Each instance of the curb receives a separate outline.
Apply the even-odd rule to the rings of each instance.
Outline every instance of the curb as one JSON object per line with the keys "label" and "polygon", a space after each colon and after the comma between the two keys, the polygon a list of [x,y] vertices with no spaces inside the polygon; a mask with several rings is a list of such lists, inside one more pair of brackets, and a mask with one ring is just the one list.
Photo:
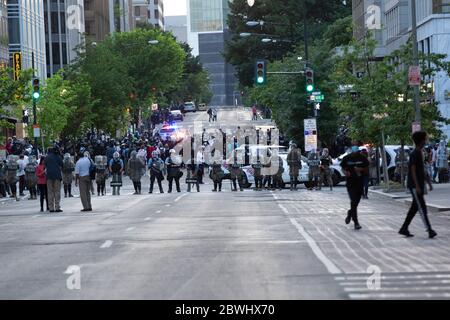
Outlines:
{"label": "curb", "polygon": [[[406,194],[404,196],[389,194],[383,192],[378,190],[370,190],[369,188],[369,192],[375,194],[389,198],[393,200],[403,200],[402,202],[407,205],[409,206],[412,202],[411,198],[410,200],[405,198],[410,198],[410,196]],[[427,209],[431,212],[443,212],[450,211],[450,207],[438,205],[430,203],[427,203]]]}

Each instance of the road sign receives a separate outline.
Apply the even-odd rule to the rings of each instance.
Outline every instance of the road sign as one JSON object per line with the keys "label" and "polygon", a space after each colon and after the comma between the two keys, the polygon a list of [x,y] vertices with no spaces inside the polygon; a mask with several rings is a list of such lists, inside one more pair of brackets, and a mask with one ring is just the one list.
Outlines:
{"label": "road sign", "polygon": [[40,136],[40,126],[38,125],[33,125],[33,132],[34,138],[39,138]]}
{"label": "road sign", "polygon": [[324,95],[319,91],[315,91],[314,93],[313,91],[310,97],[310,101],[315,102],[319,102],[319,103],[324,101]]}
{"label": "road sign", "polygon": [[308,152],[312,150],[313,149],[317,149],[317,124],[316,119],[305,119],[304,122],[305,142],[305,151]]}
{"label": "road sign", "polygon": [[410,66],[409,69],[409,85],[412,86],[419,86],[421,83],[421,74],[420,67],[418,66]]}
{"label": "road sign", "polygon": [[17,53],[13,53],[13,61],[14,79],[15,81],[19,80],[22,67],[22,53],[20,52],[15,52]]}

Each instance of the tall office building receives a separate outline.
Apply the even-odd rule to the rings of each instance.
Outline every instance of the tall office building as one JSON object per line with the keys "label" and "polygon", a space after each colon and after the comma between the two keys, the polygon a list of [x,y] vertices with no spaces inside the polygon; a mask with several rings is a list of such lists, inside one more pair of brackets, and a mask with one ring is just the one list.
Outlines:
{"label": "tall office building", "polygon": [[[369,29],[373,28],[372,23],[375,21],[379,22],[378,28],[374,29],[375,37],[377,41],[377,48],[374,56],[381,57],[388,55],[407,42],[411,35],[412,26],[411,11],[411,1],[397,0],[353,0],[353,18],[355,26],[354,35],[356,39],[361,40]],[[450,0],[416,0],[417,16],[417,27],[419,50],[426,53],[436,53],[448,55],[448,60],[450,60]],[[423,79],[428,83],[434,87],[434,99],[438,102],[441,113],[445,118],[450,119],[450,78],[445,72],[441,72],[432,79]],[[444,133],[450,138],[450,126],[444,126]]]}
{"label": "tall office building", "polygon": [[141,23],[141,24],[145,24],[149,23],[150,16],[149,5],[149,1],[151,0],[133,0],[132,3],[133,8],[132,13],[133,14],[132,27],[134,28]]}
{"label": "tall office building", "polygon": [[7,13],[7,5],[6,0],[0,0],[0,68],[4,68],[9,64],[8,39],[8,26],[7,22],[8,18]]}
{"label": "tall office building", "polygon": [[22,69],[26,69],[31,68],[33,64],[32,58],[34,54],[34,64],[37,76],[42,79],[47,77],[46,66],[45,35],[43,1],[37,1],[7,0],[8,21],[9,39],[9,52],[11,61],[14,53],[18,52],[22,52]]}
{"label": "tall office building", "polygon": [[166,16],[165,19],[165,30],[168,31],[172,32],[172,33],[175,37],[179,43],[186,43],[188,42],[187,37],[187,16],[183,15],[185,16]]}
{"label": "tall office building", "polygon": [[213,95],[210,105],[227,106],[235,105],[236,99],[241,99],[236,87],[236,80],[234,68],[225,62],[223,55],[225,43],[229,36],[227,21],[227,17],[229,12],[228,0],[187,0],[187,10],[188,16],[187,20],[188,30],[188,43],[193,49],[193,54],[200,57],[202,64],[209,73]]}
{"label": "tall office building", "polygon": [[149,0],[149,23],[160,29],[164,30],[165,26],[164,13],[164,1],[162,0]]}
{"label": "tall office building", "polygon": [[85,31],[83,0],[44,0],[44,10],[45,30],[46,48],[47,70],[47,76],[50,77],[60,69],[66,65],[71,63],[77,56],[76,51],[77,46],[81,45],[83,41],[83,35]]}
{"label": "tall office building", "polygon": [[84,8],[85,30],[86,34],[91,41],[102,41],[109,33],[116,32],[122,32],[131,31],[133,22],[132,5],[132,0],[84,0]]}

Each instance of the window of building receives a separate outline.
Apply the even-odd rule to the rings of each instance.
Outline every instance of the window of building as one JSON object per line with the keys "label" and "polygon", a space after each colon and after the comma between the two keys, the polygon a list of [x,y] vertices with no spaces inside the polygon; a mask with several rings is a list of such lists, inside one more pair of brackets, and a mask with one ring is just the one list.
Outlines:
{"label": "window of building", "polygon": [[51,12],[51,33],[53,34],[57,34],[59,33],[58,26],[58,12]]}
{"label": "window of building", "polygon": [[433,0],[433,13],[436,14],[446,13],[450,13],[450,0]]}
{"label": "window of building", "polygon": [[51,44],[52,48],[52,52],[53,64],[60,64],[61,62],[60,56],[59,45],[58,43],[53,43]]}
{"label": "window of building", "polygon": [[140,16],[140,8],[141,7],[137,6],[135,8],[135,14],[134,12],[135,16]]}
{"label": "window of building", "polygon": [[154,11],[154,15],[155,19],[159,19],[159,11],[155,9]]}

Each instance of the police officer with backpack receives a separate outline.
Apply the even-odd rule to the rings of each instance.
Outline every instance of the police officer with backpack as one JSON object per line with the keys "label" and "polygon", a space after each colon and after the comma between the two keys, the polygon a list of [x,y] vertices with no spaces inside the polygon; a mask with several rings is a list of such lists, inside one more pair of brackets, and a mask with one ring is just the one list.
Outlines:
{"label": "police officer with backpack", "polygon": [[116,151],[113,155],[113,159],[110,160],[109,164],[109,168],[112,175],[112,179],[111,184],[110,184],[113,190],[113,195],[120,195],[120,187],[122,187],[122,176],[124,168],[124,165],[119,153],[117,152]]}

